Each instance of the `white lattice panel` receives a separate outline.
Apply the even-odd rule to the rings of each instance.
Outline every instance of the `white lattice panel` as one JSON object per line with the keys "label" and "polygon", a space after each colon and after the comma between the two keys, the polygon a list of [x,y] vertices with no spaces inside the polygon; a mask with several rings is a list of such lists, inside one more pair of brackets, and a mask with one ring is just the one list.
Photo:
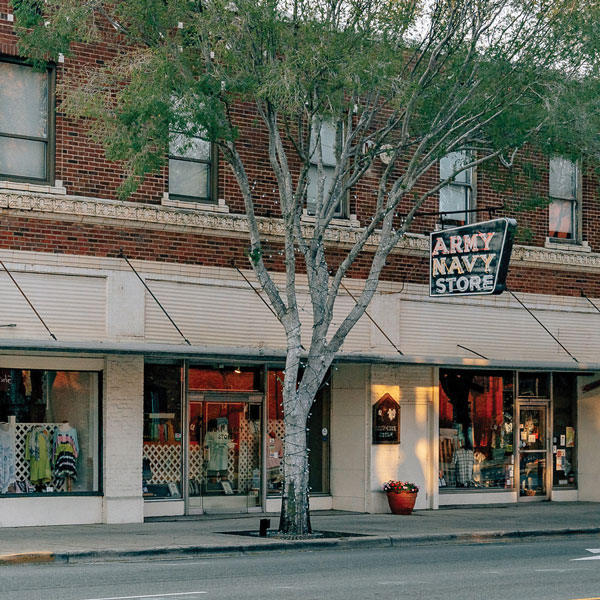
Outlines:
{"label": "white lattice panel", "polygon": [[240,429],[239,449],[238,493],[246,494],[250,490],[252,482],[253,470],[259,466],[259,438],[258,431],[255,432],[254,427],[248,423],[244,423]]}
{"label": "white lattice panel", "polygon": [[[235,447],[229,448],[228,457],[227,480],[234,486],[237,475],[237,493],[246,493],[251,489],[253,470],[259,466],[260,446],[260,433],[247,423],[243,423],[239,432],[239,453],[237,457]],[[172,482],[179,482],[181,469],[181,444],[151,444],[145,443],[142,455],[149,460],[152,473],[152,477],[146,482],[152,484],[162,484]],[[204,448],[200,445],[194,444],[189,446],[189,478],[203,484],[207,481],[206,465],[204,458]],[[279,437],[281,427],[277,427],[276,432]],[[273,425],[281,423],[278,421],[272,421]]]}
{"label": "white lattice panel", "polygon": [[268,420],[268,433],[273,432],[277,438],[281,439],[282,445],[282,456],[285,449],[285,423],[283,419],[278,420]]}
{"label": "white lattice panel", "polygon": [[150,463],[152,475],[151,479],[147,480],[147,483],[154,484],[177,482],[180,480],[181,464],[181,444],[144,444],[143,455]]}
{"label": "white lattice panel", "polygon": [[204,482],[206,478],[205,466],[203,457],[204,455],[202,446],[198,445],[191,445],[189,452],[189,473],[190,479],[195,479],[199,481]]}
{"label": "white lattice panel", "polygon": [[[146,483],[159,484],[180,481],[181,449],[181,444],[144,444],[143,456],[149,460],[152,473],[152,477]],[[189,451],[189,473],[190,479],[195,479],[201,482],[206,482],[206,466],[204,460],[203,446],[191,445]],[[227,477],[230,482],[234,482],[235,464],[235,450],[230,448],[228,454],[228,473]]]}

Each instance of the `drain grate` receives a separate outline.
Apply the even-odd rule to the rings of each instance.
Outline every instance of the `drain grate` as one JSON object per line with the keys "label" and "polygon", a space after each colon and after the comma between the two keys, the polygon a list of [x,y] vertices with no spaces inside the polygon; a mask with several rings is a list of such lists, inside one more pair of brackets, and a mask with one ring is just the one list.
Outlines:
{"label": "drain grate", "polygon": [[[355,537],[368,537],[373,534],[354,533],[334,531],[315,531],[310,534],[299,535],[293,534],[281,534],[276,530],[268,530],[266,537],[271,539],[290,540],[330,539],[348,538]],[[260,538],[258,531],[252,530],[246,530],[244,531],[229,531],[215,532],[220,534],[231,535],[254,537]]]}

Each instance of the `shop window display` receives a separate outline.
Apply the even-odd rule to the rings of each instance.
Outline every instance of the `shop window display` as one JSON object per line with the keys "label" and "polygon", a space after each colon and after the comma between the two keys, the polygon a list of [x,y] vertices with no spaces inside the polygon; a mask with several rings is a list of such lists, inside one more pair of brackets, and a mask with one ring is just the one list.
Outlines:
{"label": "shop window display", "polygon": [[558,488],[571,487],[576,487],[577,478],[576,402],[577,379],[574,375],[562,373],[553,373],[553,438],[552,442],[553,456],[553,486]]}
{"label": "shop window display", "polygon": [[98,374],[93,372],[14,369],[0,369],[0,494],[66,493],[97,492],[99,488],[99,450],[98,421],[99,407]]}
{"label": "shop window display", "polygon": [[514,387],[512,373],[457,370],[440,370],[440,462],[439,485],[442,489],[489,488],[514,489],[514,435],[513,431]]}
{"label": "shop window display", "polygon": [[[309,452],[309,486],[312,493],[329,493],[329,421],[330,405],[329,386],[324,386],[319,392],[312,407],[308,423],[307,441]],[[272,495],[280,494],[283,480],[282,467],[282,459],[285,441],[285,425],[283,415],[283,379],[284,375],[282,371],[269,371],[268,378],[267,411],[268,410],[266,459],[267,473],[267,492]]]}
{"label": "shop window display", "polygon": [[172,364],[146,364],[144,374],[144,432],[142,486],[144,498],[181,498],[182,446],[182,413],[181,378],[182,370],[180,365]]}
{"label": "shop window display", "polygon": [[241,509],[259,506],[261,497],[261,447],[263,384],[263,369],[256,367],[246,367],[224,366],[217,368],[194,366],[188,370],[189,390],[189,482],[190,509],[201,507],[206,511],[214,508]]}
{"label": "shop window display", "polygon": [[194,438],[190,437],[190,475],[189,488],[191,497],[204,496],[248,496],[247,506],[257,505],[260,497],[260,412],[260,404],[230,401],[224,402],[203,401],[199,402],[192,401],[189,406],[192,417],[190,427],[194,426]]}

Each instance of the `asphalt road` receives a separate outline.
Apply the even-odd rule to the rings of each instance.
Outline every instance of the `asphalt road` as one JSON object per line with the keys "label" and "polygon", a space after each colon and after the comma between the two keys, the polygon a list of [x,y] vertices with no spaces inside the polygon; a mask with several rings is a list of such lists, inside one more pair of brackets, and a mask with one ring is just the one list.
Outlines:
{"label": "asphalt road", "polygon": [[7,566],[0,567],[0,600],[224,600],[257,599],[380,600],[384,599],[463,600],[563,600],[600,598],[600,536],[565,536],[504,543],[461,545],[453,544],[382,549],[273,552],[250,555],[151,561]]}

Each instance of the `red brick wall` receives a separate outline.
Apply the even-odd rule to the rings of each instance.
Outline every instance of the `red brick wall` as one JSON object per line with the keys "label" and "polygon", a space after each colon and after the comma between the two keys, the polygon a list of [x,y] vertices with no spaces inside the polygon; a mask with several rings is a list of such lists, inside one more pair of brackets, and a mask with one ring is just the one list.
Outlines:
{"label": "red brick wall", "polygon": [[[109,226],[95,226],[73,222],[31,219],[8,215],[0,220],[0,247],[6,249],[102,257],[117,257],[122,249],[128,257],[143,260],[223,267],[230,267],[233,261],[241,268],[248,268],[249,264],[247,256],[248,242],[238,238],[228,238]],[[508,286],[515,291],[571,296],[579,296],[582,289],[588,296],[600,297],[600,278],[589,273],[562,271],[511,266],[508,279]],[[393,254],[388,259],[382,275],[382,281],[428,284],[428,258]],[[283,272],[283,264],[279,246],[272,244],[266,248],[264,258],[269,270]],[[371,257],[365,253],[358,258],[350,272],[349,277],[365,278],[369,270]],[[328,263],[334,269],[344,255],[340,252],[330,251],[328,255]],[[302,260],[298,259],[299,269],[303,270]]]}

